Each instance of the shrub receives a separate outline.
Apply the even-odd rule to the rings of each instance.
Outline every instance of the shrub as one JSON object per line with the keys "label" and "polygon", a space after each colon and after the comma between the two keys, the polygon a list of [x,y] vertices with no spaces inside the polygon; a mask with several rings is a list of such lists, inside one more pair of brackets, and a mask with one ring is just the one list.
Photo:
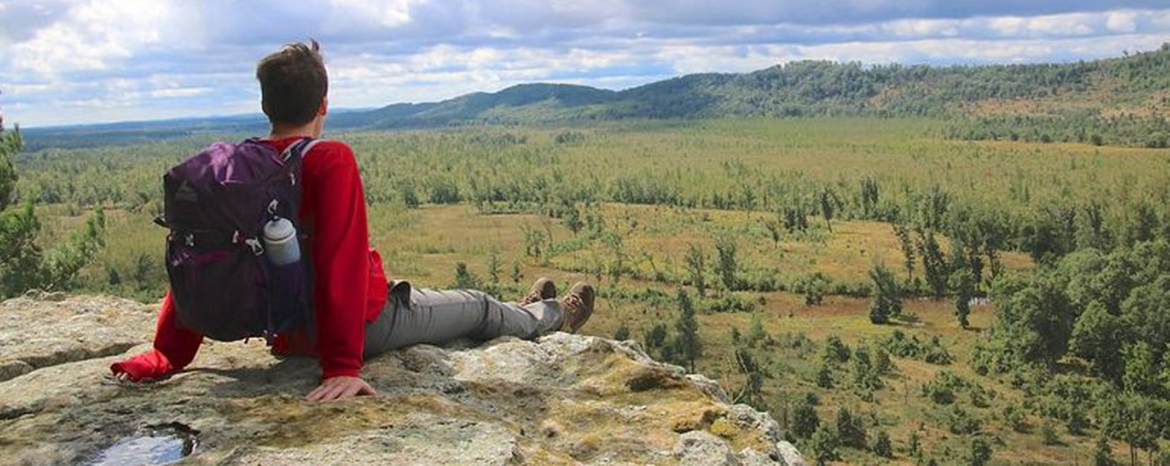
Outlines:
{"label": "shrub", "polygon": [[822,360],[828,363],[843,363],[848,362],[851,356],[851,352],[848,346],[844,344],[840,338],[835,335],[831,335],[826,339],[822,354]]}
{"label": "shrub", "polygon": [[819,272],[806,276],[796,282],[796,288],[803,293],[805,306],[816,306],[822,303],[830,281]]}
{"label": "shrub", "polygon": [[929,341],[924,342],[916,336],[907,337],[901,329],[894,331],[891,335],[879,341],[879,346],[894,356],[904,358],[919,360],[938,365],[947,365],[953,362],[953,357],[941,343],[937,336],[933,336]]}
{"label": "shrub", "polygon": [[793,420],[791,429],[794,435],[800,438],[810,438],[818,429],[820,425],[819,419],[813,403],[806,399],[798,403],[793,410]]}
{"label": "shrub", "polygon": [[957,406],[953,406],[947,417],[947,427],[953,434],[962,435],[973,434],[979,431],[982,427],[982,422],[979,418],[956,405]]}
{"label": "shrub", "polygon": [[1027,427],[1025,414],[1019,406],[1013,403],[1010,403],[1004,406],[1002,413],[1004,421],[1013,431],[1022,433],[1026,431]]}
{"label": "shrub", "polygon": [[706,313],[748,312],[754,312],[756,305],[754,302],[738,294],[730,293],[725,293],[716,298],[709,299],[704,302],[703,308]]}
{"label": "shrub", "polygon": [[621,341],[628,340],[630,336],[630,328],[623,321],[615,332],[613,338],[615,340]]}
{"label": "shrub", "polygon": [[1045,419],[1040,426],[1040,431],[1043,442],[1046,445],[1058,445],[1060,442],[1057,432],[1051,421]]}
{"label": "shrub", "polygon": [[985,466],[990,462],[993,452],[990,443],[981,438],[973,438],[971,442],[965,458],[966,462],[969,466]]}
{"label": "shrub", "polygon": [[948,371],[945,370],[938,373],[932,381],[927,383],[922,386],[922,394],[936,404],[948,405],[954,403],[957,397],[956,393],[967,386],[967,382],[961,378]]}
{"label": "shrub", "polygon": [[873,453],[884,458],[893,458],[893,452],[890,437],[885,431],[879,431],[876,436],[872,449]]}

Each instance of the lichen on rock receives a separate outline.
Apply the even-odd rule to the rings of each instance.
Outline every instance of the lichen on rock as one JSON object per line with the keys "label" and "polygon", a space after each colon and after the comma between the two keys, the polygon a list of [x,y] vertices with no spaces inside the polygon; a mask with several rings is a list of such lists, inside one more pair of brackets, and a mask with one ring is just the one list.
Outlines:
{"label": "lichen on rock", "polygon": [[[179,423],[198,433],[198,448],[184,463],[235,465],[331,464],[458,465],[804,465],[796,449],[782,440],[779,425],[766,414],[731,402],[714,381],[650,359],[636,344],[556,332],[532,342],[506,337],[477,345],[459,343],[442,348],[422,344],[368,360],[362,374],[379,390],[379,396],[329,403],[308,403],[302,399],[315,385],[319,372],[314,361],[305,359],[276,360],[261,343],[206,343],[192,367],[165,380],[139,385],[118,383],[107,375],[110,362],[147,348],[154,316],[141,305],[111,298],[76,297],[54,300],[31,297],[0,303],[0,364],[23,362],[30,366],[0,383],[0,464],[82,464],[119,439],[147,426]],[[75,336],[72,343],[36,340],[22,322],[35,322],[48,337],[64,324],[61,334]],[[107,348],[112,340],[122,345],[116,356]]]}

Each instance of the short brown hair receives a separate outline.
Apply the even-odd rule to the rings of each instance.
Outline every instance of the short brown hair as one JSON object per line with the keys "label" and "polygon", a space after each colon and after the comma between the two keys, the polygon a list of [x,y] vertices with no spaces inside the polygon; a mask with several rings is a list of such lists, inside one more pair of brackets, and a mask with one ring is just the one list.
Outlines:
{"label": "short brown hair", "polygon": [[299,125],[305,124],[313,120],[328,91],[328,80],[323,58],[319,51],[318,43],[311,39],[310,44],[298,43],[289,44],[262,59],[257,66],[256,75],[261,87],[263,111],[272,123]]}

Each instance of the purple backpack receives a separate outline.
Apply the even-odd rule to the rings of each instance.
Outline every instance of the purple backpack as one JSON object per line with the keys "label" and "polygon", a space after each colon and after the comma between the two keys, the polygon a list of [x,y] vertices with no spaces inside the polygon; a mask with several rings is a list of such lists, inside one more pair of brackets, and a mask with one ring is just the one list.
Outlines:
{"label": "purple backpack", "polygon": [[238,144],[215,143],[169,170],[164,176],[164,214],[156,222],[170,230],[167,240],[166,267],[179,324],[215,340],[228,341],[261,336],[267,337],[299,327],[306,322],[308,311],[308,270],[304,246],[309,242],[301,237],[302,260],[278,267],[266,259],[262,238],[264,224],[277,217],[289,219],[301,231],[298,215],[301,197],[300,181],[302,157],[315,142],[305,137],[280,154],[267,144],[252,138]]}

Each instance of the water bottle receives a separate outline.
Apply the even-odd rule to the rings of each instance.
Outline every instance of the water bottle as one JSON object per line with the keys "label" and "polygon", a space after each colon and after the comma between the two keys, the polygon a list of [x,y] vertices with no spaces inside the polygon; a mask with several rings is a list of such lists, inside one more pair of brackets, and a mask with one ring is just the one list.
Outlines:
{"label": "water bottle", "polygon": [[265,225],[263,233],[263,242],[269,259],[274,265],[281,266],[291,264],[300,260],[300,252],[296,230],[291,221],[283,218],[276,218]]}

